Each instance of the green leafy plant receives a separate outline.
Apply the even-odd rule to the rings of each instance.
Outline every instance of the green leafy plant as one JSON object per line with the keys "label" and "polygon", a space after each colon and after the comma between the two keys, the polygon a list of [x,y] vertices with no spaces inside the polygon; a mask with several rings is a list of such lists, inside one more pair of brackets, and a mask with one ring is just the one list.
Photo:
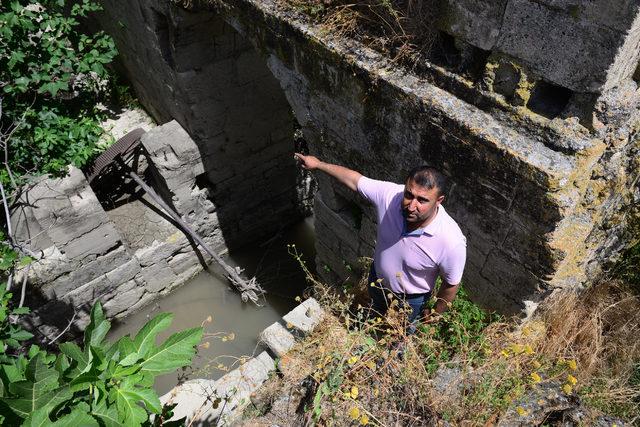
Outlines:
{"label": "green leafy plant", "polygon": [[96,103],[105,98],[109,90],[110,75],[106,67],[117,54],[113,40],[102,32],[89,35],[80,32],[80,20],[100,8],[92,0],[83,0],[69,4],[63,0],[13,0],[0,4],[0,128],[0,138],[3,145],[8,146],[9,168],[14,174],[4,170],[0,175],[4,183],[18,185],[22,175],[47,173],[63,176],[69,163],[80,167],[96,152],[95,147],[102,132],[98,124],[101,112],[96,108]]}
{"label": "green leafy plant", "polygon": [[16,308],[14,309],[10,308],[10,302],[12,295],[3,288],[0,288],[0,364],[4,364],[6,357],[5,351],[9,349],[16,349],[20,347],[20,342],[30,339],[33,335],[14,324],[9,321],[10,318],[19,315],[28,313],[29,309],[25,307]]}
{"label": "green leafy plant", "polygon": [[[168,313],[159,314],[147,323],[135,337],[124,336],[113,344],[106,343],[105,338],[110,328],[110,322],[106,320],[100,303],[96,303],[91,312],[91,320],[85,331],[83,346],[70,342],[59,344],[60,353],[56,356],[33,344],[26,353],[8,354],[5,350],[0,356],[0,419],[1,425],[110,426],[122,425],[131,426],[150,425],[149,417],[151,413],[161,415],[163,410],[158,397],[152,387],[156,376],[173,371],[189,364],[202,337],[203,331],[200,327],[175,333],[160,345],[156,345],[156,336],[170,325],[173,315]],[[15,336],[15,331],[9,330],[8,344],[15,344],[31,337],[26,334]],[[6,294],[0,309],[7,313]]]}

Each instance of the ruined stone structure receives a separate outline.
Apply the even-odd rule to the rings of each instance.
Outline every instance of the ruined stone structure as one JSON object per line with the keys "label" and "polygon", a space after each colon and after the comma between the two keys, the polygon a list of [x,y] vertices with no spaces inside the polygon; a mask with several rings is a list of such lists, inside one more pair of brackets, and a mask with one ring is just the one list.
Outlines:
{"label": "ruined stone structure", "polygon": [[[455,1],[428,2],[436,9],[434,26],[439,32],[442,53],[415,75],[356,41],[333,38],[331,33],[309,23],[303,13],[274,0],[226,0],[211,6],[201,2],[187,10],[171,3],[138,0],[123,7],[106,0],[105,19],[144,104],[160,118],[176,117],[198,142],[205,161],[216,163],[207,175],[218,191],[214,202],[241,221],[255,213],[268,217],[271,208],[242,210],[229,198],[242,197],[258,183],[239,172],[241,167],[252,171],[271,150],[283,153],[281,160],[273,160],[272,167],[288,175],[292,146],[275,144],[292,129],[282,126],[249,158],[240,146],[245,140],[233,132],[256,131],[285,121],[291,107],[313,154],[358,170],[374,178],[399,181],[415,163],[427,162],[443,169],[455,184],[445,206],[467,234],[469,254],[465,282],[473,297],[488,306],[515,313],[529,300],[536,300],[554,288],[584,284],[600,272],[604,263],[623,247],[630,208],[638,199],[635,123],[637,119],[637,69],[640,34],[637,1],[567,3],[549,0]],[[322,176],[315,204],[318,258],[332,270],[328,278],[343,279],[350,275],[358,257],[372,255],[375,224],[370,207]],[[262,179],[276,187],[293,176]],[[282,207],[279,189],[267,198]],[[268,96],[272,107],[255,109]]]}
{"label": "ruined stone structure", "polygon": [[[300,217],[306,193],[293,163],[294,129],[299,124],[312,153],[323,159],[348,166],[374,178],[400,181],[413,165],[425,162],[443,169],[454,183],[445,205],[468,237],[468,260],[464,282],[475,300],[506,312],[516,312],[555,288],[579,286],[594,279],[627,242],[639,197],[638,142],[636,135],[640,41],[639,3],[627,1],[569,3],[551,0],[423,1],[434,8],[433,30],[438,34],[438,50],[414,73],[354,40],[341,39],[310,23],[304,13],[275,0],[232,0],[191,2],[181,6],[169,1],[134,0],[125,6],[111,0],[105,0],[100,24],[115,38],[123,63],[142,103],[160,123],[175,119],[195,141],[194,170],[184,172],[193,185],[180,194],[169,191],[164,195],[192,205],[196,199],[207,205],[218,242],[234,247],[259,239]],[[373,253],[375,230],[373,211],[360,198],[321,175],[314,205],[318,259],[321,273],[332,282],[356,275],[358,258]],[[188,208],[180,213],[188,218],[198,216]],[[174,171],[173,181],[180,182],[183,174]]]}
{"label": "ruined stone structure", "polygon": [[[100,299],[108,317],[124,317],[182,284],[202,269],[209,258],[185,233],[175,226],[155,203],[147,198],[140,198],[107,211],[81,171],[71,166],[69,176],[58,179],[43,178],[25,195],[12,214],[16,238],[41,257],[31,264],[29,271],[29,305],[36,310],[26,321],[45,338],[51,338],[73,318],[72,333],[82,329],[88,321],[88,314],[94,302]],[[225,246],[216,217],[215,207],[208,197],[208,190],[199,188],[195,179],[204,170],[196,145],[176,121],[151,129],[140,139],[147,155],[143,161],[148,179],[158,192],[164,195],[174,208],[205,240],[210,247],[224,250]]]}

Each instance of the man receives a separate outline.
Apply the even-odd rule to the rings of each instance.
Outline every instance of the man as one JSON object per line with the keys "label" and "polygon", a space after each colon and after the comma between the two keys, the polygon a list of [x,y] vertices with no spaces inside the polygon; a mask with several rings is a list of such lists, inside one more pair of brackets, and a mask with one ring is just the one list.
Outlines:
{"label": "man", "polygon": [[377,239],[373,264],[369,282],[381,282],[382,286],[368,286],[374,309],[383,315],[389,306],[386,296],[389,289],[412,308],[408,319],[411,323],[420,318],[426,321],[430,314],[423,311],[430,298],[438,276],[442,279],[434,310],[439,314],[444,312],[455,298],[462,275],[466,258],[466,240],[457,224],[446,212],[441,204],[445,197],[446,179],[437,169],[425,166],[415,168],[408,175],[404,185],[370,179],[353,170],[337,165],[323,162],[313,156],[306,156],[296,153],[295,157],[304,169],[321,171],[336,179],[350,189],[358,192],[375,206],[378,220]]}

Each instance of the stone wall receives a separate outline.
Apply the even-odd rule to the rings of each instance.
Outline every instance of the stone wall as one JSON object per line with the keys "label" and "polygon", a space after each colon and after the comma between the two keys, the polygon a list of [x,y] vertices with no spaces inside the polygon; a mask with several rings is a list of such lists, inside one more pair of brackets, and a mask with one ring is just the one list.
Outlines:
{"label": "stone wall", "polygon": [[[151,200],[146,201],[147,207],[137,209],[135,214],[144,217],[148,211],[153,211],[163,222],[153,241],[137,249],[121,231],[122,225],[111,220],[112,211],[106,212],[80,169],[71,166],[69,176],[58,179],[43,179],[27,192],[13,214],[16,239],[43,257],[30,265],[27,304],[35,310],[28,320],[45,338],[51,338],[73,318],[72,333],[82,329],[87,323],[91,306],[96,301],[101,301],[108,317],[124,317],[185,282],[202,269],[209,258],[203,250],[195,245],[185,233],[175,227],[159,207]],[[173,121],[165,125],[157,127],[144,134],[141,140],[148,154],[146,161],[147,167],[154,177],[151,184],[166,195],[165,201],[202,236],[209,246],[220,250],[225,248],[214,206],[207,197],[208,189],[197,186],[196,176],[204,170],[197,146],[177,122]]]}
{"label": "stone wall", "polygon": [[[401,182],[406,172],[417,163],[428,163],[441,168],[453,179],[453,189],[444,204],[468,237],[468,260],[464,282],[474,298],[487,306],[514,313],[556,288],[589,283],[625,244],[623,237],[629,210],[638,200],[637,137],[637,85],[633,78],[639,52],[636,27],[637,6],[631,6],[610,16],[595,6],[562,7],[552,2],[513,1],[476,3],[451,1],[441,8],[438,23],[455,37],[459,57],[469,50],[485,63],[475,78],[459,66],[428,65],[421,76],[403,69],[385,57],[352,40],[337,39],[319,27],[310,25],[301,12],[285,8],[277,1],[227,0],[221,13],[240,32],[252,40],[283,87],[314,153],[326,160],[346,165],[374,178]],[[325,276],[335,280],[351,276],[358,256],[371,256],[374,240],[372,209],[331,181],[320,176],[320,189],[315,205],[319,265],[325,264],[334,272]],[[533,27],[541,43],[527,43]],[[618,22],[612,28],[605,20]]]}
{"label": "stone wall", "polygon": [[123,7],[120,1],[106,0],[99,21],[115,40],[125,69],[140,101],[160,124],[175,118],[197,143],[204,168],[198,181],[206,183],[210,198],[215,205],[220,228],[227,245],[233,248],[273,235],[283,227],[300,219],[310,208],[310,194],[298,191],[301,177],[293,162],[295,120],[281,88],[251,44],[227,25],[217,14],[209,12],[194,13],[174,6],[169,1],[136,0]]}
{"label": "stone wall", "polygon": [[[576,5],[552,1],[507,0],[494,2],[423,1],[436,9],[433,29],[439,31],[440,47],[451,61],[440,62],[436,55],[416,74],[356,41],[337,38],[323,28],[310,24],[303,11],[287,8],[275,0],[231,0],[181,9],[169,2],[136,1],[125,8],[107,0],[104,24],[113,33],[141,98],[158,117],[175,117],[198,142],[224,237],[240,235],[237,213],[238,199],[257,184],[242,177],[255,171],[256,160],[262,167],[282,171],[280,176],[262,175],[276,189],[291,181],[289,152],[276,136],[292,122],[279,112],[292,108],[314,155],[356,169],[373,178],[400,181],[412,166],[425,162],[441,168],[452,178],[453,188],[444,204],[468,237],[468,260],[464,282],[477,302],[507,312],[518,312],[529,301],[538,301],[555,288],[588,284],[624,246],[628,212],[639,199],[636,137],[637,107],[638,5],[621,0],[605,5],[593,1]],[[376,232],[371,207],[325,177],[320,177],[320,191],[315,200],[318,262],[325,277],[334,282],[357,274],[357,258],[371,256]],[[269,192],[274,208],[257,211],[247,201],[245,222],[281,220],[291,193]],[[255,157],[249,157],[238,132],[268,128],[269,144],[256,146]],[[273,101],[268,115],[259,115],[267,98]],[[237,99],[252,99],[251,107],[239,108]]]}

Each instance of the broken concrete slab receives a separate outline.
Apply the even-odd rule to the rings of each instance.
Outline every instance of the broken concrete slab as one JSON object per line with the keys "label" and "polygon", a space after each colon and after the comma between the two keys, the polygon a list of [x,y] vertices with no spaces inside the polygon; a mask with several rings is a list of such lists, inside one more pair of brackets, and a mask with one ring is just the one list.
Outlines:
{"label": "broken concrete slab", "polygon": [[319,304],[314,298],[309,298],[296,307],[282,318],[288,325],[304,333],[310,333],[315,327],[322,319],[324,311]]}
{"label": "broken concrete slab", "polygon": [[295,337],[284,327],[280,323],[276,322],[261,332],[259,339],[263,343],[278,357],[286,353],[292,348],[295,343]]}

